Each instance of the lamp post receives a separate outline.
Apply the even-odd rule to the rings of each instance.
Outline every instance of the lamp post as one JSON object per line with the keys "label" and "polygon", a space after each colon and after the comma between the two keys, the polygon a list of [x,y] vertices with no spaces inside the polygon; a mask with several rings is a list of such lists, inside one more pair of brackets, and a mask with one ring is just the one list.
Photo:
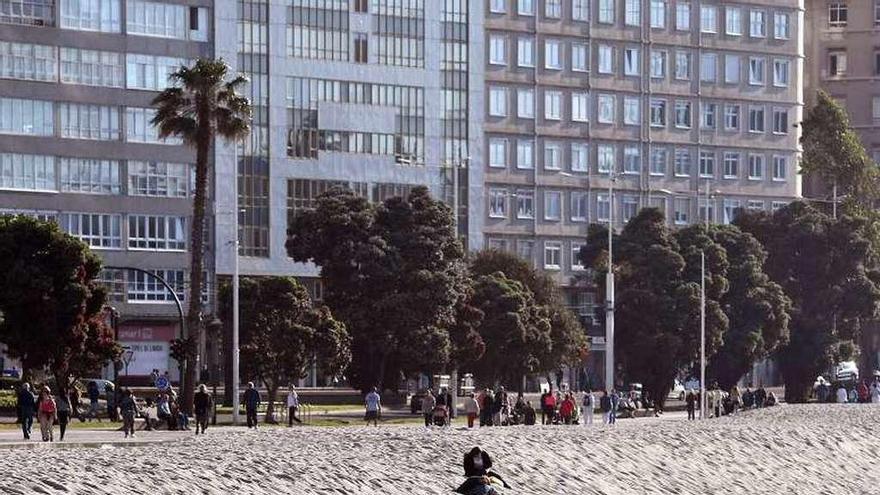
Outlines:
{"label": "lamp post", "polygon": [[239,234],[238,176],[238,162],[237,143],[233,143],[233,149],[234,167],[233,172],[234,196],[233,223],[233,232],[234,238],[232,242],[233,250],[233,319],[232,342],[232,417],[234,425],[238,425],[240,420],[239,416],[240,398],[240,360],[239,337]]}
{"label": "lamp post", "polygon": [[609,395],[614,388],[615,382],[614,376],[615,364],[614,341],[615,337],[614,318],[615,293],[613,267],[613,223],[614,219],[613,212],[613,187],[615,178],[610,170],[609,173],[609,213],[608,236],[608,258],[606,278],[606,334],[605,389]]}

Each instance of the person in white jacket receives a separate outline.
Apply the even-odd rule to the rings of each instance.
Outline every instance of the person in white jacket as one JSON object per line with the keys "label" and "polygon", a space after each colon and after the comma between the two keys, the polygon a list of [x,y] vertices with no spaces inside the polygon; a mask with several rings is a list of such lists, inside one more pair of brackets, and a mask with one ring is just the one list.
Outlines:
{"label": "person in white jacket", "polygon": [[288,416],[288,425],[290,428],[295,420],[298,424],[302,423],[300,419],[296,416],[299,406],[298,394],[297,393],[294,385],[290,384],[287,398]]}
{"label": "person in white jacket", "polygon": [[472,391],[465,400],[464,403],[464,407],[467,419],[468,428],[473,428],[475,420],[479,415],[480,411],[480,407]]}
{"label": "person in white jacket", "polygon": [[870,388],[870,393],[871,403],[876,404],[880,403],[880,378],[876,377],[875,378]]}
{"label": "person in white jacket", "polygon": [[591,389],[587,389],[584,395],[583,402],[582,401],[583,409],[583,415],[584,419],[583,424],[585,426],[592,425],[595,406],[595,397]]}

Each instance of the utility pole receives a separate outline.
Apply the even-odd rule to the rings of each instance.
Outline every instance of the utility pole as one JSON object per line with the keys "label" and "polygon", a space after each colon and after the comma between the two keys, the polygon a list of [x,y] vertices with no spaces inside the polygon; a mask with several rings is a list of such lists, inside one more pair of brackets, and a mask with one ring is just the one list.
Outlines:
{"label": "utility pole", "polygon": [[606,277],[606,337],[605,388],[606,392],[610,394],[615,385],[614,373],[615,369],[614,340],[615,336],[614,321],[614,313],[615,295],[613,267],[613,222],[614,218],[613,211],[613,187],[614,179],[611,171],[609,173],[609,214],[608,237],[608,263]]}
{"label": "utility pole", "polygon": [[701,419],[706,419],[706,376],[705,378],[706,366],[705,344],[706,336],[706,315],[705,268],[705,252],[701,251],[701,297],[700,301],[701,321],[701,345],[700,352],[701,356],[700,375],[700,415]]}
{"label": "utility pole", "polygon": [[239,415],[240,399],[239,395],[240,379],[239,321],[239,228],[238,179],[238,166],[237,143],[234,143],[234,169],[233,178],[234,188],[233,231],[234,239],[232,244],[234,249],[233,262],[233,320],[232,343],[232,389],[233,425],[239,425]]}

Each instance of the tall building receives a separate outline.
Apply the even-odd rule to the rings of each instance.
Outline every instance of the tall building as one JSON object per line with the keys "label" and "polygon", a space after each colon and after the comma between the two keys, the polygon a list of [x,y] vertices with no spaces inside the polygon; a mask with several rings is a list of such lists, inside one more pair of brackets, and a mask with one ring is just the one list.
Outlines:
{"label": "tall building", "polygon": [[120,314],[119,337],[130,352],[127,373],[147,376],[154,367],[176,376],[176,365],[169,358],[168,341],[179,333],[177,312],[169,292],[147,275],[124,267],[134,267],[161,274],[184,297],[188,274],[188,239],[193,153],[176,140],[161,141],[149,123],[153,115],[150,102],[166,84],[166,75],[180,64],[212,54],[211,1],[164,2],[137,0],[0,0],[0,210],[5,213],[24,213],[57,221],[61,228],[85,241],[110,267],[102,274],[110,292],[109,302]]}
{"label": "tall building", "polygon": [[566,291],[571,305],[579,310],[592,338],[590,381],[601,383],[605,332],[593,324],[601,307],[575,258],[591,222],[610,222],[618,229],[644,206],[660,207],[672,225],[682,226],[701,221],[730,223],[738,208],[769,210],[778,208],[799,195],[797,122],[802,118],[803,67],[803,0],[686,1],[682,0],[487,0],[484,5],[485,49],[485,246],[514,252],[551,274]]}
{"label": "tall building", "polygon": [[237,176],[241,274],[293,274],[305,282],[315,295],[320,296],[317,267],[291,262],[285,250],[289,217],[299,210],[312,207],[317,196],[336,185],[345,185],[373,202],[406,193],[417,185],[427,185],[434,194],[456,207],[459,233],[472,248],[482,244],[480,204],[471,199],[481,195],[483,166],[478,144],[481,135],[482,95],[481,11],[466,0],[240,0],[216,3],[216,31],[231,34],[216,39],[216,53],[251,77],[250,95],[256,106],[252,137],[237,147],[218,148],[216,166],[216,272],[225,277],[233,272],[236,199],[233,185]]}

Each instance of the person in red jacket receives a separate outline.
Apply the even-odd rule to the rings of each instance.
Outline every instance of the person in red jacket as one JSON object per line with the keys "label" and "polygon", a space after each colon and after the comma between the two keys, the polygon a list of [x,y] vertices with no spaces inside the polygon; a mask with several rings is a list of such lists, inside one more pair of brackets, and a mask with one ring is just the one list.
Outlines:
{"label": "person in red jacket", "polygon": [[571,424],[575,405],[570,393],[566,393],[565,397],[560,406],[560,411],[559,411],[561,419],[565,424]]}

